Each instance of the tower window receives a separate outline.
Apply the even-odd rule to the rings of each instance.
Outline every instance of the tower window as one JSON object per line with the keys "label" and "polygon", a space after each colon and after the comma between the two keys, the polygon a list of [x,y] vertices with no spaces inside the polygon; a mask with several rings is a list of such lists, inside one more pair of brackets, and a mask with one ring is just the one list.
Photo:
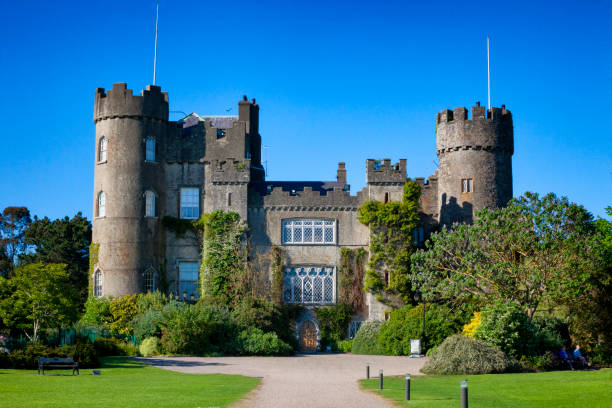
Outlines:
{"label": "tower window", "polygon": [[474,192],[473,191],[473,181],[470,177],[470,179],[462,179],[462,193]]}
{"label": "tower window", "polygon": [[99,148],[98,161],[101,162],[106,162],[107,160],[107,140],[104,136],[100,139],[99,144]]}
{"label": "tower window", "polygon": [[197,219],[199,216],[199,188],[184,187],[186,188],[181,188],[180,195],[180,218],[187,219]]}
{"label": "tower window", "polygon": [[98,195],[97,200],[97,217],[105,217],[105,205],[106,203],[105,194],[102,190]]}
{"label": "tower window", "polygon": [[232,194],[233,193],[229,192],[227,194],[227,206],[230,207],[231,207],[232,203]]}
{"label": "tower window", "polygon": [[145,194],[145,216],[148,217],[155,217],[156,215],[156,196],[154,192],[150,191],[146,191]]}
{"label": "tower window", "polygon": [[217,132],[217,139],[224,138],[226,135],[226,129],[217,129],[216,134]]}
{"label": "tower window", "polygon": [[145,292],[153,292],[155,291],[156,275],[155,270],[151,267],[150,267],[145,270],[144,275],[144,288]]}
{"label": "tower window", "polygon": [[156,143],[155,139],[151,137],[147,137],[146,140],[146,155],[145,160],[148,161],[154,162],[156,159]]}
{"label": "tower window", "polygon": [[198,287],[198,262],[192,261],[183,261],[179,263],[179,291],[178,296],[184,299],[189,299],[193,296],[195,298],[199,298]]}
{"label": "tower window", "polygon": [[385,192],[384,198],[384,202],[385,204],[389,202],[389,192]]}
{"label": "tower window", "polygon": [[101,297],[103,292],[103,275],[101,271],[100,270],[96,270],[94,274],[94,278],[93,295],[96,297]]}

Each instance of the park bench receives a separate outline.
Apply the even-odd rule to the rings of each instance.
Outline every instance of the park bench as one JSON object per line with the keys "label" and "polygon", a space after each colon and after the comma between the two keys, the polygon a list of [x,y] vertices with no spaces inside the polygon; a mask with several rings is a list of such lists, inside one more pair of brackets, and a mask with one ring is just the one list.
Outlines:
{"label": "park bench", "polygon": [[75,370],[78,375],[79,373],[78,362],[76,362],[71,358],[38,358],[38,374],[42,373],[44,375],[45,368],[72,368],[74,376]]}

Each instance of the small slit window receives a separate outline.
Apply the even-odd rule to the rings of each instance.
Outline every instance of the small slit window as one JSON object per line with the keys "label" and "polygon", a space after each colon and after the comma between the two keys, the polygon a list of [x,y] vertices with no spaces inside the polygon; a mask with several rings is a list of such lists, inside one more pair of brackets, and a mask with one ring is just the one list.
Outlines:
{"label": "small slit window", "polygon": [[470,177],[470,179],[462,179],[462,193],[474,192],[473,191],[473,181]]}
{"label": "small slit window", "polygon": [[150,191],[146,191],[145,194],[145,216],[148,217],[155,217],[156,215],[156,196],[154,192]]}
{"label": "small slit window", "polygon": [[155,139],[151,137],[147,137],[146,140],[146,161],[149,161],[154,162],[156,159],[156,143]]}
{"label": "small slit window", "polygon": [[106,162],[107,160],[107,140],[104,136],[100,139],[99,144],[98,162]]}
{"label": "small slit window", "polygon": [[97,217],[105,217],[105,213],[106,213],[105,209],[106,201],[105,194],[102,190],[98,195],[97,200]]}
{"label": "small slit window", "polygon": [[93,293],[95,297],[101,297],[103,293],[103,275],[101,271],[100,270],[96,270],[94,274],[94,278]]}

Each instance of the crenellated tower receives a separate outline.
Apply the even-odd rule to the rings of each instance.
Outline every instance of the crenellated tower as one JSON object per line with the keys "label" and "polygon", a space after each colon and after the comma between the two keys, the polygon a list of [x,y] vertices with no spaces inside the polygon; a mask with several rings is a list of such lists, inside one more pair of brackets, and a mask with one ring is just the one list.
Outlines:
{"label": "crenellated tower", "polygon": [[93,242],[99,244],[97,265],[93,276],[95,292],[95,279],[103,279],[102,292],[96,295],[119,296],[145,291],[145,285],[154,285],[160,266],[163,262],[165,247],[160,220],[165,213],[165,197],[166,193],[163,160],[168,133],[179,129],[168,122],[168,97],[159,87],[150,85],[139,95],[134,95],[125,83],[117,83],[107,92],[102,88],[98,88],[95,93],[94,122],[96,126],[94,177],[94,203]]}
{"label": "crenellated tower", "polygon": [[406,159],[400,159],[398,163],[392,165],[390,159],[386,158],[381,161],[372,159],[366,159],[366,178],[368,193],[370,199],[384,202],[395,201],[401,201],[403,194],[403,187],[406,182]]}
{"label": "crenellated tower", "polygon": [[503,104],[501,108],[492,108],[487,111],[478,102],[472,109],[472,118],[468,119],[468,110],[463,107],[443,111],[437,114],[437,130],[436,150],[439,161],[439,167],[437,171],[439,221],[441,225],[446,226],[456,222],[472,222],[474,211],[487,207],[491,208],[505,206],[512,197],[512,157],[514,150],[512,114]]}

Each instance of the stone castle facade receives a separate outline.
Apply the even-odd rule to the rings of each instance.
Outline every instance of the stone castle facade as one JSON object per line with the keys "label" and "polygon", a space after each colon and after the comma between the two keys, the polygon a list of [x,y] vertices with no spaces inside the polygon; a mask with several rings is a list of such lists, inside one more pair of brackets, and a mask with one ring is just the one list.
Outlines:
{"label": "stone castle facade", "polygon": [[[173,293],[181,297],[196,298],[200,253],[198,242],[189,234],[178,234],[163,226],[162,219],[166,217],[197,219],[201,213],[217,210],[236,211],[248,225],[251,250],[263,255],[274,246],[282,247],[284,257],[284,301],[312,306],[335,304],[338,284],[336,277],[341,248],[368,248],[369,230],[357,220],[358,209],[364,201],[371,199],[382,201],[400,200],[407,175],[405,158],[393,165],[388,158],[381,161],[368,159],[366,163],[366,187],[352,196],[346,177],[345,163],[339,162],[335,181],[268,181],[262,166],[259,127],[259,106],[246,98],[238,103],[238,116],[200,116],[194,113],[177,122],[169,121],[169,96],[156,86],[149,86],[137,96],[123,83],[116,83],[111,90],[97,89],[95,95],[94,120],[96,127],[95,153],[93,242],[99,244],[92,282],[95,296],[116,296],[156,290],[162,269]],[[416,240],[421,243],[434,228],[458,222],[472,222],[474,211],[482,208],[504,206],[512,197],[513,126],[511,113],[503,107],[487,110],[476,103],[470,117],[464,107],[438,112],[436,121],[438,168],[428,179],[415,177],[422,188],[421,207],[421,225],[415,233]],[[370,294],[366,294],[366,309],[354,317],[351,326],[353,332],[366,319],[382,319],[386,308]],[[298,336],[305,337],[318,331],[318,324],[308,307],[297,325]]]}

